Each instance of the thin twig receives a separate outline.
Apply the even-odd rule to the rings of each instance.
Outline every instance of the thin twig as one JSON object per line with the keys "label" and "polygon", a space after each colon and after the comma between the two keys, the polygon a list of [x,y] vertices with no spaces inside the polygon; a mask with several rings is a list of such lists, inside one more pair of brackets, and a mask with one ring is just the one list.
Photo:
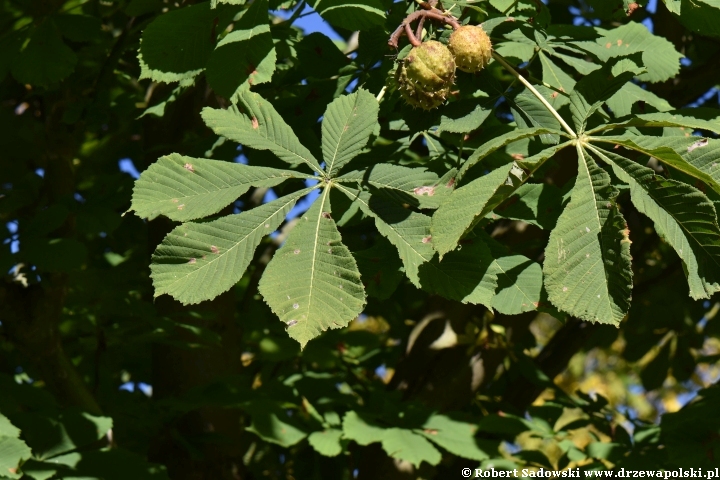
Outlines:
{"label": "thin twig", "polygon": [[421,19],[428,19],[436,21],[446,25],[450,25],[454,29],[461,27],[456,18],[444,14],[436,9],[430,10],[419,10],[412,13],[407,16],[396,30],[391,34],[388,44],[397,49],[400,36],[405,32],[412,43],[415,47],[421,43],[414,44],[413,41],[419,42],[412,31],[410,24],[415,21]]}
{"label": "thin twig", "polygon": [[565,121],[554,108],[534,87],[527,79],[518,73],[516,69],[510,64],[500,55],[493,51],[492,56],[522,83],[529,90],[535,95],[546,108],[559,122],[568,134],[573,138],[577,138],[577,135],[574,131]]}

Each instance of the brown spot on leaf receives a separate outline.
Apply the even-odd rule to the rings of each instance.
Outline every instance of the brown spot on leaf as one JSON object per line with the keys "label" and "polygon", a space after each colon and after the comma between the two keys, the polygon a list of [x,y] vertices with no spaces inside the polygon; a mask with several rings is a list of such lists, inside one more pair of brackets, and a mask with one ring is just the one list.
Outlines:
{"label": "brown spot on leaf", "polygon": [[516,160],[522,160],[526,157],[523,155],[518,153],[510,155]]}
{"label": "brown spot on leaf", "polygon": [[704,147],[708,145],[709,141],[707,138],[705,138],[695,142],[687,148],[688,153],[689,153],[695,150],[695,149]]}
{"label": "brown spot on leaf", "polygon": [[449,180],[449,181],[446,185],[447,188],[453,188],[453,187],[455,183],[456,179],[454,177]]}
{"label": "brown spot on leaf", "polygon": [[550,96],[554,99],[555,97],[556,99],[559,94],[558,92],[557,92],[552,92],[554,93]]}
{"label": "brown spot on leaf", "polygon": [[630,3],[627,8],[627,15],[629,16],[637,10],[640,6],[638,3],[634,2],[632,3]]}
{"label": "brown spot on leaf", "polygon": [[322,215],[322,217],[326,219],[330,219],[332,218],[330,212],[323,212]]}
{"label": "brown spot on leaf", "polygon": [[258,129],[259,127],[259,123],[256,117],[252,117],[251,122],[253,130],[254,129]]}
{"label": "brown spot on leaf", "polygon": [[422,243],[426,244],[432,241],[432,237],[430,234],[422,239]]}
{"label": "brown spot on leaf", "polygon": [[211,245],[210,249],[212,253],[217,254],[219,253],[219,250],[217,246]]}
{"label": "brown spot on leaf", "polygon": [[196,258],[190,258],[188,262],[186,263],[191,264],[195,264],[196,262]]}
{"label": "brown spot on leaf", "polygon": [[606,45],[606,48],[609,48],[607,49],[611,48],[612,45],[609,41]]}
{"label": "brown spot on leaf", "polygon": [[426,194],[429,196],[433,196],[435,192],[435,187],[431,186],[423,186],[421,187],[417,187],[413,190],[416,195],[421,196],[425,195]]}
{"label": "brown spot on leaf", "polygon": [[194,169],[192,164],[190,163],[185,163],[184,166],[184,168],[190,172],[194,172]]}
{"label": "brown spot on leaf", "polygon": [[620,39],[617,40],[617,45],[620,46],[623,44],[623,41]]}

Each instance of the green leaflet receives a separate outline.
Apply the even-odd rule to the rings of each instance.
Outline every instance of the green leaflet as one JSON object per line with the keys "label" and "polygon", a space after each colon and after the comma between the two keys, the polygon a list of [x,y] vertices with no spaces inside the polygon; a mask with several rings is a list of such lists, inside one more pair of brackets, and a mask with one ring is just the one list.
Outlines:
{"label": "green leaflet", "polygon": [[[655,137],[626,135],[621,137],[589,137],[589,142],[600,142],[621,145],[650,156],[699,180],[708,185],[717,192],[720,193],[720,182],[716,181],[713,176],[687,161],[672,148],[667,146],[658,146],[666,143],[659,137]],[[668,137],[667,143],[674,143],[673,137]],[[698,137],[698,141],[703,140]]]}
{"label": "green leaflet", "polygon": [[434,464],[441,454],[425,438],[459,457],[480,461],[487,459],[497,451],[497,442],[479,440],[474,437],[478,427],[472,423],[457,420],[447,415],[433,414],[415,428],[386,428],[378,426],[372,417],[349,410],[343,420],[343,437],[354,441],[363,446],[382,441],[383,448],[391,457],[409,461],[417,466],[423,461]]}
{"label": "green leaflet", "polygon": [[664,99],[641,87],[633,83],[626,83],[620,90],[607,100],[606,104],[612,111],[615,117],[623,117],[631,114],[633,105],[638,102],[643,102],[663,112],[672,110],[672,106]]}
{"label": "green leaflet", "polygon": [[239,143],[246,147],[262,150],[269,150],[281,159],[294,167],[304,163],[317,173],[323,174],[318,162],[306,147],[302,145],[293,131],[285,122],[270,103],[259,95],[248,91],[242,91],[238,96],[247,114],[242,113],[238,107],[233,106],[227,110],[207,108],[202,109],[202,117],[206,124],[217,134]]}
{"label": "green leaflet", "polygon": [[330,429],[311,433],[308,437],[308,441],[315,450],[322,455],[332,457],[339,455],[342,451],[341,439],[342,435],[342,431],[337,429]]}
{"label": "green leaflet", "polygon": [[0,471],[4,477],[16,479],[22,477],[22,473],[16,473],[20,464],[32,457],[32,451],[20,437],[20,430],[10,423],[10,421],[0,413]]}
{"label": "green leaflet", "polygon": [[590,49],[603,63],[614,57],[626,56],[635,53],[642,52],[642,61],[647,71],[637,76],[641,81],[658,82],[667,80],[677,75],[680,69],[680,59],[684,56],[676,51],[673,45],[663,37],[653,35],[644,25],[634,22],[629,23],[605,32],[604,36],[596,40],[595,47]]}
{"label": "green leaflet", "polygon": [[482,461],[489,458],[494,455],[497,449],[497,445],[490,446],[488,441],[478,441],[474,436],[478,428],[475,424],[462,421],[456,420],[446,415],[437,414],[430,416],[423,426],[422,435],[455,455],[465,458],[478,461]]}
{"label": "green leaflet", "polygon": [[[524,90],[513,99],[510,102],[512,112],[519,129],[525,129],[530,127],[543,128],[551,130],[559,131],[561,127],[559,122],[553,115],[540,101],[536,96],[527,90]],[[558,144],[561,137],[557,134],[540,134],[539,137],[543,144],[550,145]],[[541,85],[535,89],[549,102],[553,101],[553,91]],[[554,106],[559,106],[556,100]]]}
{"label": "green leaflet", "polygon": [[206,223],[186,223],[177,227],[167,235],[152,257],[151,272],[156,296],[166,293],[184,304],[192,304],[211,299],[226,291],[239,281],[253,257],[255,249],[259,244],[263,237],[275,231],[299,198],[308,193],[312,189],[305,189],[236,215],[231,215]]}
{"label": "green leaflet", "polygon": [[594,113],[601,107],[603,103],[614,95],[636,74],[632,62],[628,64],[618,62],[619,71],[609,65],[593,72],[579,81],[570,96],[570,109],[578,135],[584,132],[589,118]]}
{"label": "green leaflet", "polygon": [[494,210],[495,214],[504,218],[522,221],[548,231],[552,230],[555,226],[563,207],[563,190],[555,186],[546,184],[524,184],[511,196]]}
{"label": "green leaflet", "polygon": [[556,227],[551,233],[545,253],[543,272],[545,276],[545,285],[551,302],[559,309],[584,320],[617,325],[629,310],[632,281],[630,246],[626,224],[615,202],[618,191],[611,185],[609,175],[603,170],[578,146],[578,175],[569,203],[559,218]]}
{"label": "green leaflet", "polygon": [[604,125],[598,127],[588,131],[588,135],[603,131],[617,128],[640,127],[682,127],[691,129],[708,130],[715,133],[720,133],[720,117],[715,110],[706,110],[702,113],[708,114],[715,113],[715,117],[710,119],[691,117],[682,113],[700,113],[700,109],[692,109],[698,112],[687,111],[679,112],[662,112],[638,115],[628,120]]}
{"label": "green leaflet", "polygon": [[508,164],[498,168],[487,174],[455,190],[433,215],[431,229],[433,246],[441,258],[456,247],[462,237],[518,187],[524,178],[524,172],[514,164]]}
{"label": "green leaflet", "polygon": [[441,201],[449,195],[452,189],[446,185],[441,185],[440,180],[436,174],[423,168],[411,168],[403,166],[383,163],[379,163],[372,166],[367,169],[348,172],[337,178],[338,182],[349,182],[367,185],[374,188],[383,190],[384,193],[402,203],[407,203],[422,208],[433,209],[438,207]]}
{"label": "green leaflet", "polygon": [[406,461],[412,464],[417,468],[423,461],[433,465],[439,464],[442,458],[441,453],[427,440],[422,436],[410,430],[398,428],[391,428],[385,430],[381,444],[386,453],[391,457]]}
{"label": "green leaflet", "polygon": [[228,34],[217,44],[208,61],[206,71],[208,82],[218,94],[230,99],[233,103],[237,102],[239,91],[248,89],[253,85],[269,82],[275,70],[277,57],[268,21],[269,4],[267,0],[255,0],[234,26],[233,31]]}
{"label": "green leaflet", "polygon": [[374,218],[376,227],[380,233],[384,236],[397,248],[405,269],[405,273],[414,285],[420,288],[419,267],[432,259],[435,253],[432,246],[430,232],[430,217],[412,211],[404,208],[396,202],[381,193],[375,194],[364,191],[352,189],[336,184],[335,186],[352,200],[358,203],[363,211]]}
{"label": "green leaflet", "polygon": [[264,399],[249,402],[243,405],[243,409],[250,414],[252,421],[251,425],[246,428],[246,430],[254,433],[264,440],[281,446],[286,448],[296,444],[304,439],[308,434],[306,427],[298,420],[287,415],[285,410],[279,402]]}
{"label": "green leaflet", "polygon": [[[543,69],[543,81],[548,84],[559,89],[568,94],[573,91],[576,84],[575,80],[563,70],[554,62],[544,52],[540,51],[538,55],[541,61]],[[562,95],[554,91],[548,100],[556,109],[568,103],[567,95]],[[571,61],[577,64],[584,61],[570,56],[555,54],[569,63]],[[594,67],[593,70],[598,68],[598,65],[590,64]],[[588,74],[591,72],[585,72],[582,74]]]}
{"label": "green leaflet", "polygon": [[493,257],[489,248],[484,242],[476,238],[466,240],[455,250],[448,253],[440,262],[437,256],[433,257],[430,261],[420,266],[419,271],[420,284],[424,290],[464,303],[481,304],[490,309],[497,286],[497,272],[493,264]]}
{"label": "green leaflet", "polygon": [[398,256],[396,248],[380,235],[375,241],[374,245],[366,250],[354,251],[353,255],[357,262],[358,266],[367,295],[375,297],[383,300],[391,297],[405,276],[403,270],[401,261]]}
{"label": "green leaflet", "polygon": [[713,204],[703,193],[689,185],[659,176],[650,169],[613,153],[590,147],[599,158],[612,166],[617,176],[631,186],[630,194],[634,205],[654,222],[656,231],[673,247],[683,261],[690,289],[690,295],[693,299],[708,298],[714,293],[720,290],[720,233]]}
{"label": "green leaflet", "polygon": [[313,0],[308,3],[331,25],[336,26],[352,31],[359,30],[361,31],[370,29],[378,25],[382,25],[385,20],[385,10],[382,4],[379,0],[355,0],[351,3],[344,0]]}
{"label": "green leaflet", "polygon": [[215,36],[224,30],[240,7],[234,6],[223,6],[212,10],[209,1],[172,10],[157,17],[144,29],[138,55],[141,67],[141,79],[148,78],[160,82],[174,82],[193,79],[203,71],[209,58],[215,47]]}
{"label": "green leaflet", "polygon": [[382,440],[385,429],[376,425],[370,420],[365,418],[354,411],[348,411],[345,415],[342,422],[343,433],[343,437],[347,439],[353,440],[360,445],[365,446]]}
{"label": "green leaflet", "polygon": [[74,70],[78,60],[74,51],[64,43],[61,37],[59,28],[51,18],[47,18],[34,28],[28,38],[22,46],[10,66],[12,74],[20,84],[47,85],[56,83],[69,76]]}
{"label": "green leaflet", "polygon": [[289,178],[312,178],[311,176],[293,171],[246,165],[222,161],[192,158],[173,153],[160,159],[141,174],[134,187],[131,208],[142,218],[153,219],[160,215],[164,215],[173,220],[184,221],[200,218],[216,213],[246,192],[251,186],[260,187],[274,187]]}
{"label": "green leaflet", "polygon": [[328,106],[322,121],[322,144],[323,158],[325,162],[327,175],[332,178],[366,146],[371,134],[377,123],[379,107],[378,102],[372,94],[362,88],[353,94],[339,97]]}
{"label": "green leaflet", "polygon": [[544,298],[542,266],[523,255],[504,255],[494,259],[491,269],[497,276],[497,286],[491,304],[492,308],[503,314],[513,315],[525,312],[538,310]]}
{"label": "green leaflet", "polygon": [[515,141],[544,134],[562,135],[561,131],[538,127],[525,129],[516,129],[493,139],[484,144],[475,151],[462,166],[456,178],[458,183],[467,171],[467,170],[495,151]]}
{"label": "green leaflet", "polygon": [[349,250],[341,242],[340,234],[330,212],[329,188],[325,188],[321,196],[301,218],[289,235],[285,244],[275,255],[267,267],[259,285],[259,291],[275,314],[288,325],[288,334],[303,346],[329,328],[343,328],[361,312],[365,304],[365,294],[356,263]]}

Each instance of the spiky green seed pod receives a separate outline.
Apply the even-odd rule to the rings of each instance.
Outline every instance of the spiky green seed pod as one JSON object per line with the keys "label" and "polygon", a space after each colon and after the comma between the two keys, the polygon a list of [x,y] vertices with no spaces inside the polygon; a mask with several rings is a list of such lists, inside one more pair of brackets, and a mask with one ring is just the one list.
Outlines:
{"label": "spiky green seed pod", "polygon": [[457,68],[465,72],[472,73],[482,70],[490,61],[492,54],[492,44],[488,36],[481,26],[466,25],[455,30],[451,35],[448,42],[448,47],[454,56]]}
{"label": "spiky green seed pod", "polygon": [[436,41],[429,41],[413,48],[397,68],[396,77],[399,90],[402,95],[410,105],[428,110],[439,107],[446,100],[455,76],[455,60],[446,46]]}

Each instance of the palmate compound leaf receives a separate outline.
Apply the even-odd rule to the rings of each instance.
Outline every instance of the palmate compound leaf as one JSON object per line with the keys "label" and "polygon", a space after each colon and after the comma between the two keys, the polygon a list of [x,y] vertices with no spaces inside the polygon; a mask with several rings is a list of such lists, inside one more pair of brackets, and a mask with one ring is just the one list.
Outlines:
{"label": "palmate compound leaf", "polygon": [[549,299],[558,309],[584,320],[617,325],[629,310],[632,279],[629,233],[624,219],[615,202],[618,192],[610,183],[610,176],[596,164],[578,144],[578,175],[568,205],[558,219],[556,227],[551,233],[546,250],[543,271]]}
{"label": "palmate compound leaf", "polygon": [[415,286],[420,287],[420,280],[418,274],[419,267],[432,259],[435,253],[432,247],[430,233],[430,217],[405,208],[380,191],[374,194],[367,191],[350,188],[336,183],[335,187],[359,205],[362,211],[375,219],[376,228],[384,236],[397,248],[405,269],[405,274]]}
{"label": "palmate compound leaf", "polygon": [[693,299],[708,298],[714,293],[720,290],[720,233],[713,204],[703,193],[691,186],[671,179],[666,179],[657,175],[650,169],[616,154],[590,146],[590,151],[603,161],[611,165],[619,178],[630,185],[631,200],[638,210],[653,220],[656,230],[675,250],[683,262],[690,289],[690,295]]}
{"label": "palmate compound leaf", "polygon": [[312,176],[294,171],[244,165],[222,161],[192,158],[173,153],[160,159],[141,174],[134,187],[131,208],[138,216],[152,220],[162,214],[173,220],[186,221],[204,217],[216,213],[237,199],[251,187],[274,187],[289,178],[312,178]]}
{"label": "palmate compound leaf", "polygon": [[217,134],[239,143],[246,147],[262,150],[269,150],[282,160],[295,167],[304,163],[320,175],[324,174],[317,161],[309,150],[302,145],[295,134],[270,103],[258,94],[248,91],[241,91],[238,96],[243,109],[237,106],[233,106],[226,110],[220,109],[204,108],[201,114],[206,124]]}
{"label": "palmate compound leaf", "polygon": [[339,97],[328,106],[322,121],[322,150],[328,176],[333,177],[351,160],[358,155],[366,145],[377,123],[379,107],[378,102],[372,94],[362,88],[352,94]]}
{"label": "palmate compound leaf", "polygon": [[416,206],[422,209],[436,209],[442,200],[452,191],[452,187],[445,184],[441,185],[439,177],[434,173],[423,168],[414,168],[384,163],[378,163],[366,169],[347,172],[336,179],[337,182],[350,183],[355,183],[382,190],[387,194],[401,202]]}
{"label": "palmate compound leaf", "polygon": [[259,285],[259,290],[272,310],[288,327],[288,334],[304,347],[308,341],[316,337],[329,328],[342,328],[361,313],[365,304],[365,294],[356,262],[347,247],[342,244],[340,234],[332,217],[329,200],[329,188],[325,188],[320,197],[300,219],[289,235],[285,244],[275,255],[267,267]]}
{"label": "palmate compound leaf", "polygon": [[240,214],[231,215],[206,223],[186,223],[177,227],[169,233],[158,247],[152,257],[151,271],[156,297],[166,293],[184,304],[192,304],[211,299],[226,291],[239,281],[253,257],[254,251],[264,236],[276,231],[298,199],[313,189],[304,189]]}
{"label": "palmate compound leaf", "polygon": [[462,237],[518,187],[525,178],[524,172],[513,163],[502,166],[483,176],[455,190],[433,215],[431,229],[433,246],[441,258],[447,253],[455,249]]}

